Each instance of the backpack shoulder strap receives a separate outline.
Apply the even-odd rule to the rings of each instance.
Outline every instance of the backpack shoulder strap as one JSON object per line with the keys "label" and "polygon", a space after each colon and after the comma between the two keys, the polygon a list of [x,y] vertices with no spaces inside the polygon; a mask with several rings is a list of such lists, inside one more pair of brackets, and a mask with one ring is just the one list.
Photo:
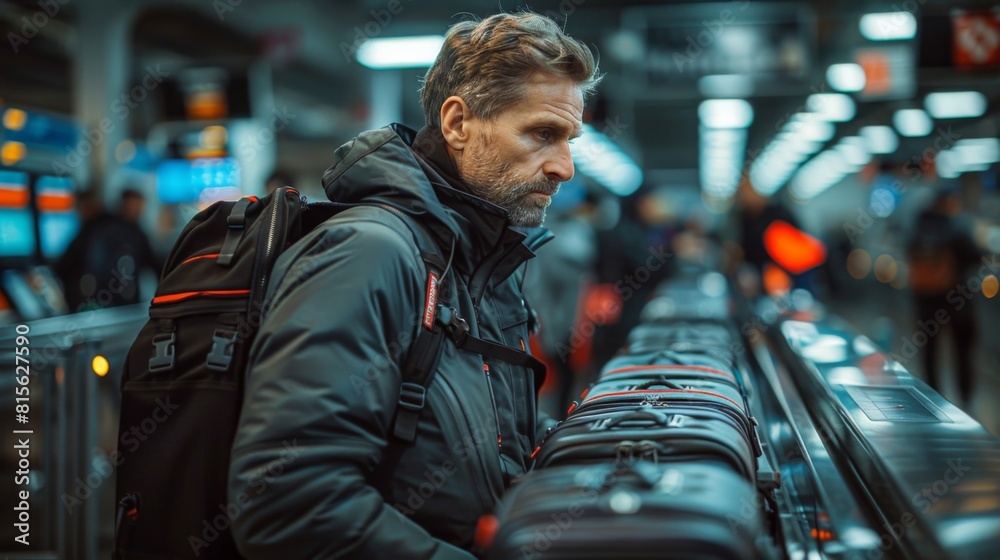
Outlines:
{"label": "backpack shoulder strap", "polygon": [[440,361],[441,346],[446,338],[453,340],[459,349],[489,357],[514,365],[525,367],[533,371],[536,392],[544,382],[546,374],[546,365],[533,356],[515,348],[471,336],[469,324],[460,317],[455,309],[437,304],[437,295],[441,293],[447,279],[454,250],[453,245],[446,260],[437,244],[423,226],[411,217],[391,206],[379,204],[364,204],[381,208],[398,217],[405,224],[412,234],[427,270],[427,278],[421,327],[402,367],[402,382],[393,425],[393,436],[407,443],[415,441],[420,412],[426,405],[426,391],[432,382]]}
{"label": "backpack shoulder strap", "polygon": [[362,204],[360,208],[370,208],[381,215],[391,214],[404,224],[413,237],[425,266],[427,276],[421,326],[402,366],[402,381],[392,430],[393,436],[407,443],[415,442],[419,416],[426,405],[426,391],[432,382],[440,360],[441,348],[448,334],[437,319],[438,308],[437,296],[443,290],[454,246],[446,259],[437,244],[423,226],[400,210],[384,204]]}

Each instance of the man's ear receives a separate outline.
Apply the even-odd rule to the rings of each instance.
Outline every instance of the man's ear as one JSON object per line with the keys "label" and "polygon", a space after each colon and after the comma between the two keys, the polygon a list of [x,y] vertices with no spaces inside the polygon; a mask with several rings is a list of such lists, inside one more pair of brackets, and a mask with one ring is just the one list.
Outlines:
{"label": "man's ear", "polygon": [[445,140],[451,149],[457,151],[462,151],[471,139],[471,132],[472,124],[471,113],[465,101],[460,96],[451,96],[445,100],[441,107],[440,116],[441,130]]}

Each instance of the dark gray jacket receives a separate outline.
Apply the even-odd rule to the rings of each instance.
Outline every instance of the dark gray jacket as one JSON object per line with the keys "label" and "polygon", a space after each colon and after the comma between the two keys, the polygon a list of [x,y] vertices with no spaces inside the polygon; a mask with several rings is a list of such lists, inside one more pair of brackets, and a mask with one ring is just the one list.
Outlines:
{"label": "dark gray jacket", "polygon": [[[232,527],[240,549],[249,559],[388,558],[473,558],[469,551],[479,516],[490,512],[512,478],[525,472],[539,436],[552,420],[538,420],[533,375],[528,369],[490,361],[487,377],[482,356],[459,350],[446,340],[437,374],[429,390],[415,445],[404,446],[392,438],[391,431],[401,380],[400,366],[420,325],[427,274],[411,235],[397,217],[369,219],[347,209],[283,253],[274,271],[259,333],[251,352],[245,399],[233,448],[229,482],[230,502],[239,510]],[[525,262],[545,235],[535,230],[532,236],[509,227],[505,210],[453,187],[411,147],[414,132],[396,125],[362,134],[336,151],[334,164],[323,176],[328,196],[335,202],[389,204],[422,222],[446,253],[455,244],[450,285],[441,296],[470,323],[473,335],[519,348],[527,345],[529,313],[520,294]],[[427,144],[418,152],[441,154],[441,146]]]}

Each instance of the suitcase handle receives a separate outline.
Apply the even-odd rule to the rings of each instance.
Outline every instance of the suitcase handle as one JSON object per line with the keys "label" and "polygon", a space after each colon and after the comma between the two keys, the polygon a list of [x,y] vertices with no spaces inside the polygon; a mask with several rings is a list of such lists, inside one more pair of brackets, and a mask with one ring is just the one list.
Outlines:
{"label": "suitcase handle", "polygon": [[724,352],[716,349],[696,346],[692,345],[690,348],[686,348],[682,351],[678,351],[669,347],[652,353],[648,361],[649,365],[663,364],[662,360],[666,359],[678,364],[684,364],[686,361],[684,354],[701,356],[727,363],[734,364],[734,357]]}
{"label": "suitcase handle", "polygon": [[641,390],[661,386],[669,389],[682,390],[686,390],[688,388],[668,380],[666,377],[660,377],[635,386],[635,390]]}
{"label": "suitcase handle", "polygon": [[656,425],[666,426],[669,420],[666,414],[654,410],[644,409],[639,409],[634,412],[622,415],[609,421],[605,424],[605,428],[612,428],[624,422],[649,420]]}
{"label": "suitcase handle", "polygon": [[615,463],[613,469],[605,474],[594,488],[599,494],[603,494],[622,482],[628,480],[638,483],[643,489],[651,489],[655,487],[663,474],[652,464],[640,462],[624,462],[620,461]]}

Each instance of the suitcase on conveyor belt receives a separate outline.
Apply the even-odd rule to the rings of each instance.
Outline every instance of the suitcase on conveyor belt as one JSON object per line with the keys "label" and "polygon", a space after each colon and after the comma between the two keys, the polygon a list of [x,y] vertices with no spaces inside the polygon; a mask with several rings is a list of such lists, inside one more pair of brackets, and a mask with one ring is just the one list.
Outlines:
{"label": "suitcase on conveyor belt", "polygon": [[725,321],[730,319],[730,306],[728,298],[722,297],[706,297],[701,291],[694,289],[678,289],[671,291],[670,295],[662,295],[653,297],[641,310],[639,320],[644,323],[668,320],[710,320]]}
{"label": "suitcase on conveyor belt", "polygon": [[689,389],[648,389],[646,390],[618,391],[591,391],[582,402],[573,404],[568,411],[569,417],[601,411],[616,410],[641,406],[670,408],[675,407],[699,407],[718,411],[729,416],[742,427],[743,432],[753,437],[756,421],[745,413],[742,403],[715,392]]}
{"label": "suitcase on conveyor belt", "polygon": [[643,353],[656,350],[677,343],[686,343],[711,347],[723,350],[732,350],[735,340],[731,329],[725,324],[709,321],[660,321],[662,322],[640,324],[631,331],[627,339],[626,350],[630,353]]}
{"label": "suitcase on conveyor belt", "polygon": [[755,487],[730,469],[709,463],[683,463],[663,465],[639,462],[629,465],[616,464],[558,467],[532,472],[509,490],[498,507],[494,523],[481,534],[480,544],[491,544],[486,555],[491,560],[535,559],[614,560],[662,559],[683,560],[752,560],[757,557],[755,543],[762,526],[760,509],[754,506],[756,494]]}
{"label": "suitcase on conveyor belt", "polygon": [[581,394],[581,399],[586,399],[591,393],[595,394],[625,391],[639,391],[651,389],[682,389],[706,391],[721,395],[738,404],[742,412],[746,414],[750,413],[746,395],[738,378],[730,371],[701,366],[645,365],[624,367],[605,371],[597,382]]}
{"label": "suitcase on conveyor belt", "polygon": [[629,348],[625,348],[608,361],[602,369],[602,373],[608,371],[628,366],[653,365],[671,365],[702,366],[727,371],[738,371],[738,361],[734,352],[727,348],[720,348],[682,341],[678,341],[658,348],[651,348],[644,352],[636,352]]}
{"label": "suitcase on conveyor belt", "polygon": [[535,469],[564,465],[582,465],[617,461],[622,462],[646,461],[658,464],[696,461],[702,464],[724,465],[753,483],[756,479],[756,465],[753,442],[744,425],[728,414],[708,407],[678,406],[666,408],[640,407],[624,407],[571,416],[550,430],[535,453]]}

